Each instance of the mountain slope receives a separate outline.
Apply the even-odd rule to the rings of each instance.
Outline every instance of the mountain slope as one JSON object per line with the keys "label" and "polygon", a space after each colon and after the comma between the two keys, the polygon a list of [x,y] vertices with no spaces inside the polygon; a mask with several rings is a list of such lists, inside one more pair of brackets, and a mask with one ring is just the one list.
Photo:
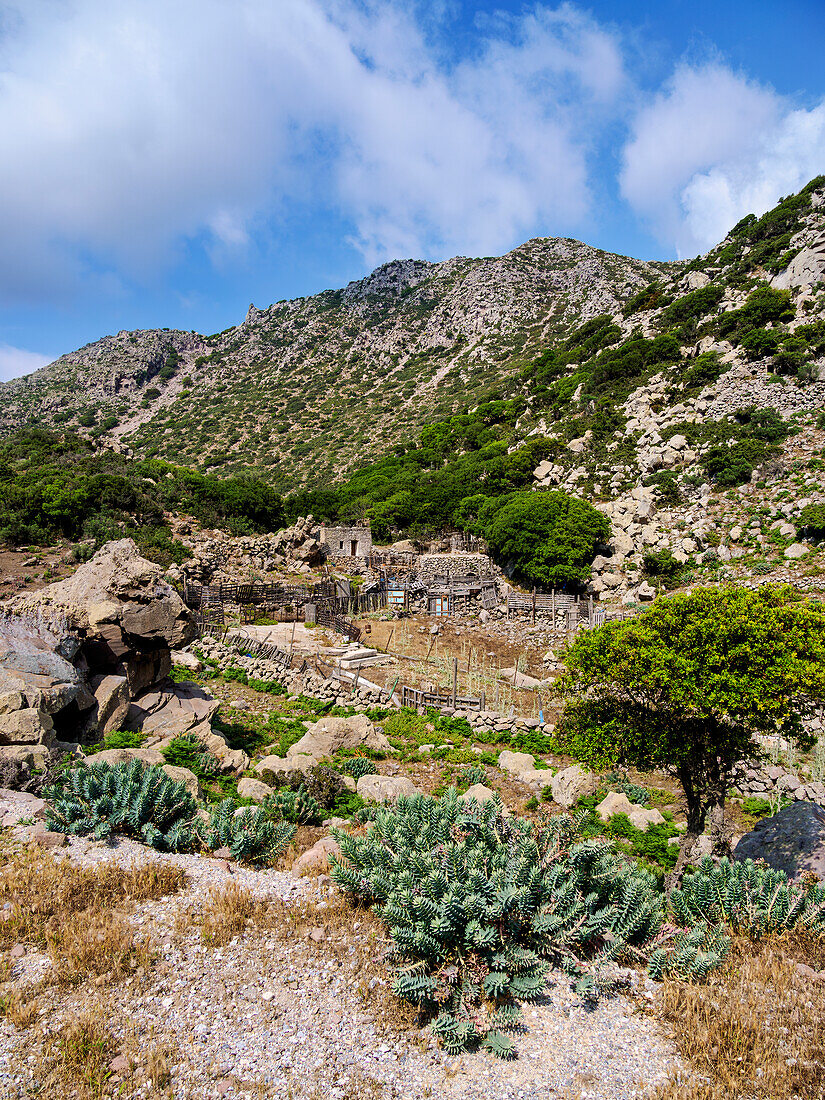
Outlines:
{"label": "mountain slope", "polygon": [[456,258],[436,264],[412,260],[389,263],[344,289],[275,304],[263,310],[251,306],[242,324],[210,337],[175,331],[123,332],[88,345],[28,377],[0,387],[0,426],[5,433],[24,423],[79,425],[107,440],[123,440],[139,453],[228,472],[254,466],[286,488],[301,480],[319,484],[345,469],[353,459],[374,455],[414,434],[426,422],[478,401],[485,391],[517,372],[549,342],[595,315],[617,312],[625,299],[652,280],[679,269],[679,265],[653,264],[605,253],[573,240],[533,239],[501,258]]}

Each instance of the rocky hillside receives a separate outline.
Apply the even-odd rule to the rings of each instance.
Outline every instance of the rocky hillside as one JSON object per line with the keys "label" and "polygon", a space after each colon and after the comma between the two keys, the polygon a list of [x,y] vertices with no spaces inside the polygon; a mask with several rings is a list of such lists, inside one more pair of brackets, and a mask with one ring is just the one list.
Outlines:
{"label": "rocky hillside", "polygon": [[254,466],[285,488],[293,486],[297,475],[317,484],[346,468],[354,457],[374,456],[430,421],[477,402],[488,388],[513,375],[550,342],[593,316],[620,311],[621,302],[654,279],[668,275],[677,265],[653,264],[606,253],[569,239],[534,239],[501,258],[456,258],[436,264],[410,260],[388,263],[347,288],[249,310],[242,324],[209,337],[169,330],[118,333],[65,356],[27,378],[0,386],[0,424],[7,432],[25,423],[52,423],[99,434],[105,442],[123,441],[141,454],[228,472]]}

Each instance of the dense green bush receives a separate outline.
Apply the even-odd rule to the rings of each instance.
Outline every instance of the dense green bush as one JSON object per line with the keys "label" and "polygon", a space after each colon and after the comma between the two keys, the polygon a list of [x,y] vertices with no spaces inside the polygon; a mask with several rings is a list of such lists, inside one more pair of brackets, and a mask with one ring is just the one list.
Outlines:
{"label": "dense green bush", "polygon": [[95,451],[91,443],[71,434],[64,437],[35,427],[17,433],[0,447],[0,540],[15,544],[50,543],[61,537],[100,541],[132,535],[144,553],[166,564],[181,560],[191,552],[173,538],[163,511],[178,511],[190,514],[207,526],[226,527],[232,520],[243,519],[254,530],[278,530],[284,519],[280,498],[271,487],[251,478],[220,479],[155,460],[136,461],[107,450]]}
{"label": "dense green bush", "polygon": [[606,542],[610,535],[610,525],[606,516],[584,501],[560,491],[518,493],[481,510],[479,524],[494,556],[501,562],[509,564],[517,576],[532,585],[545,586],[583,583],[589,578],[591,564],[599,545]]}
{"label": "dense green bush", "polygon": [[819,539],[825,538],[825,504],[808,504],[801,511],[796,521],[797,530],[800,534],[804,533],[814,538]]}
{"label": "dense green bush", "polygon": [[205,779],[213,777],[220,769],[220,763],[217,757],[209,751],[201,740],[195,734],[188,733],[174,737],[166,747],[161,750],[166,763],[175,766],[186,768],[193,772],[197,777]]}
{"label": "dense green bush", "polygon": [[505,817],[500,800],[461,806],[453,789],[441,800],[420,796],[399,800],[396,807],[376,810],[373,829],[365,836],[353,836],[334,829],[342,855],[332,859],[332,877],[344,891],[374,906],[388,925],[399,967],[393,988],[398,995],[420,1006],[433,1018],[431,1027],[451,1054],[480,1045],[505,1058],[516,1052],[506,1033],[519,1023],[519,1001],[540,996],[551,962],[578,976],[579,993],[594,996],[603,982],[601,967],[609,961],[647,956],[656,975],[671,971],[701,976],[718,964],[727,949],[727,940],[701,926],[668,942],[657,938],[663,924],[663,899],[650,875],[620,858],[602,839],[582,839],[576,822],[562,814],[535,824]]}

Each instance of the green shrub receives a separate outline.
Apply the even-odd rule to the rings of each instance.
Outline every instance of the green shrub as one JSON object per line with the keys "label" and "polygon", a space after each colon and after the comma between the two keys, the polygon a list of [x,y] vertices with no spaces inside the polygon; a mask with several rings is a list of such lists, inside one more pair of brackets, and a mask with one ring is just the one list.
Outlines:
{"label": "green shrub", "polygon": [[661,578],[665,581],[676,581],[683,570],[683,563],[679,562],[669,549],[646,552],[643,557],[643,569],[647,576]]}
{"label": "green shrub", "polygon": [[100,743],[83,747],[87,756],[104,750],[130,748],[140,748],[146,740],[146,735],[138,732],[117,730],[106,734]]}
{"label": "green shrub", "polygon": [[318,824],[323,820],[324,815],[321,807],[316,799],[311,796],[302,784],[296,791],[287,787],[281,788],[268,800],[271,804],[272,812],[285,821],[303,825]]}
{"label": "green shrub", "polygon": [[220,769],[220,762],[216,756],[207,750],[203,742],[195,735],[190,732],[182,735],[174,737],[166,747],[161,750],[166,763],[174,766],[186,768],[193,772],[199,778],[209,778],[215,775]]}
{"label": "green shrub", "polygon": [[791,885],[784,873],[748,860],[734,863],[724,857],[716,866],[711,858],[705,857],[701,862],[698,870],[685,876],[679,889],[672,891],[670,904],[677,919],[684,922],[724,922],[735,931],[757,939],[764,935],[776,934],[796,928],[806,929],[819,934],[825,933],[825,884]]}
{"label": "green shrub", "polygon": [[497,560],[509,562],[527,583],[540,586],[582,582],[589,579],[591,563],[599,545],[607,541],[610,535],[610,524],[606,516],[584,501],[560,491],[519,493],[481,508],[479,519],[481,530]]}
{"label": "green shrub", "polygon": [[797,531],[801,533],[805,533],[817,539],[825,538],[825,504],[809,504],[802,509],[796,521]]}
{"label": "green shrub", "polygon": [[465,789],[478,784],[486,784],[486,774],[483,768],[473,764],[463,767],[459,774],[458,779],[460,783]]}
{"label": "green shrub", "polygon": [[365,775],[372,774],[376,774],[378,770],[373,761],[368,757],[359,755],[346,761],[341,769],[354,778],[356,781]]}
{"label": "green shrub", "polygon": [[767,799],[760,797],[748,797],[742,800],[742,811],[749,816],[757,818],[761,818],[772,815],[774,810],[771,804]]}
{"label": "green shrub", "polygon": [[[342,890],[374,906],[389,928],[399,969],[392,989],[401,997],[421,1006],[433,1019],[430,1026],[450,1054],[480,1045],[505,1058],[516,1052],[507,1032],[519,1024],[519,1001],[541,995],[550,962],[579,976],[577,988],[582,995],[595,995],[603,979],[599,967],[610,960],[644,956],[663,925],[662,900],[650,875],[624,861],[602,840],[582,840],[576,822],[561,814],[534,826],[523,820],[505,818],[500,800],[461,807],[454,788],[441,800],[420,796],[400,799],[394,808],[378,808],[371,833],[360,838],[333,829],[342,854],[332,858],[332,876]],[[657,975],[672,969],[700,976],[718,964],[727,949],[727,941],[701,926],[649,954]]]}
{"label": "green shrub", "polygon": [[44,796],[53,802],[53,808],[47,808],[47,822],[50,829],[72,835],[92,835],[96,839],[104,839],[115,833],[132,836],[155,848],[174,851],[189,850],[197,846],[200,836],[200,824],[197,814],[198,804],[183,784],[173,781],[159,766],[147,767],[142,761],[135,759],[125,764],[113,765],[101,762],[78,766],[67,770],[56,785],[47,789]]}
{"label": "green shrub", "polygon": [[536,756],[553,752],[554,743],[553,739],[538,729],[529,729],[527,730],[519,730],[512,734],[510,741],[511,746],[514,751],[530,753]]}
{"label": "green shrub", "polygon": [[251,807],[241,807],[235,799],[227,798],[221,802],[211,816],[209,823],[204,832],[204,842],[207,848],[214,850],[225,847],[230,850],[235,860],[260,864],[271,864],[287,847],[295,833],[295,826],[287,821],[273,822],[265,806]]}

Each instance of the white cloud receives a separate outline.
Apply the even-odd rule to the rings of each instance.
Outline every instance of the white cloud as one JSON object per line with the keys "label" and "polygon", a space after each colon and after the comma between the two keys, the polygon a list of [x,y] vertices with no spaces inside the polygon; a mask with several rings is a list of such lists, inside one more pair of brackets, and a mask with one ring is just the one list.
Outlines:
{"label": "white cloud", "polygon": [[632,137],[625,147],[621,177],[622,193],[638,213],[648,220],[658,237],[685,257],[701,252],[716,244],[739,219],[750,212],[760,214],[774,205],[780,196],[796,191],[825,168],[825,103],[810,109],[795,109],[784,97],[716,62],[699,67],[681,66],[663,91],[635,115]]}
{"label": "white cloud", "polygon": [[0,344],[0,381],[7,381],[30,373],[53,361],[53,357],[22,349],[6,344]]}
{"label": "white cloud", "polygon": [[146,275],[172,259],[181,242],[205,233],[211,235],[213,256],[245,247],[253,227],[298,199],[341,210],[365,256],[372,262],[394,256],[499,251],[531,233],[573,223],[588,211],[588,124],[605,112],[625,84],[621,55],[615,38],[573,7],[537,8],[519,19],[501,20],[482,36],[473,57],[456,66],[446,61],[432,30],[438,14],[423,15],[395,0],[374,3],[349,0],[141,0],[16,0],[15,19],[7,18],[0,44],[0,298],[41,298],[98,286],[97,280]]}

